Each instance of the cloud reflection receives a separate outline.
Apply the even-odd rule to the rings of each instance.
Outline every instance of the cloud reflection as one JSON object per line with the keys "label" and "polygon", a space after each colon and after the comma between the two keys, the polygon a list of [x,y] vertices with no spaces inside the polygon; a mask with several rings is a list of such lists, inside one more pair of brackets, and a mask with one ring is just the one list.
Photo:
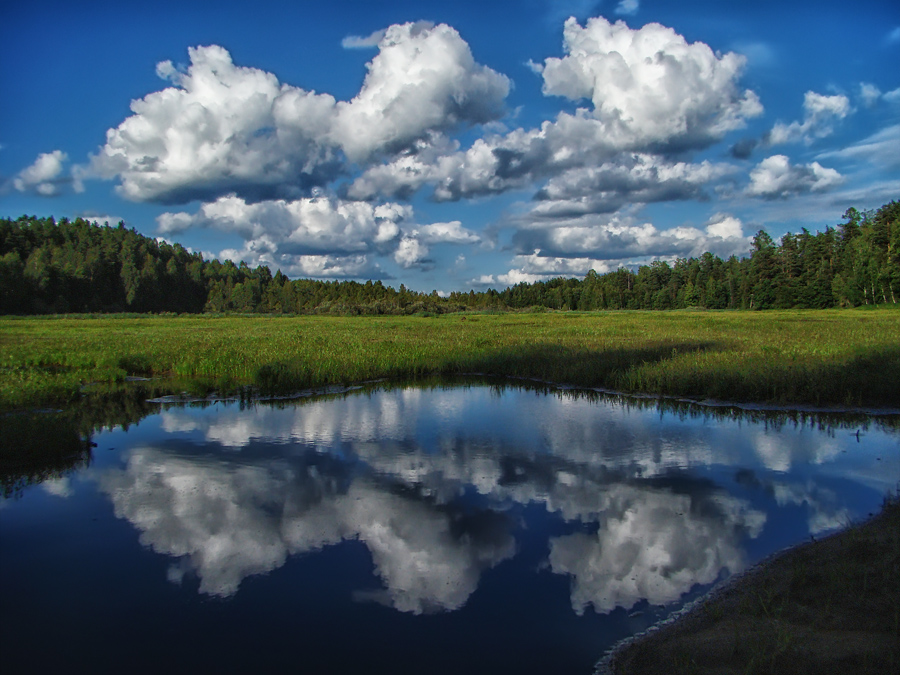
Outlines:
{"label": "cloud reflection", "polygon": [[524,391],[479,387],[393,390],[308,401],[293,407],[172,408],[161,412],[162,425],[178,442],[131,450],[124,470],[108,472],[101,483],[113,500],[116,514],[139,528],[143,544],[180,559],[168,571],[173,583],[195,573],[204,594],[232,596],[244,578],[276,569],[290,557],[354,539],[366,545],[383,588],[357,591],[356,599],[382,603],[403,612],[421,613],[459,609],[468,601],[484,571],[516,555],[515,528],[529,525],[516,519],[523,506],[538,504],[564,522],[570,533],[548,539],[550,571],[571,576],[571,605],[577,613],[627,608],[643,600],[659,605],[676,601],[693,588],[745,567],[744,541],[759,536],[767,515],[706,479],[691,477],[697,467],[752,467],[780,475],[770,492],[778,504],[809,503],[811,532],[820,532],[847,515],[826,492],[790,482],[789,467],[827,462],[839,453],[839,443],[808,427],[777,429],[708,418],[694,425],[680,417],[615,402],[596,402]]}
{"label": "cloud reflection", "polygon": [[344,490],[346,467],[338,464],[289,463],[279,459],[252,466],[173,456],[152,447],[132,450],[124,470],[107,472],[101,479],[101,488],[111,496],[117,516],[128,520],[141,531],[141,543],[158,552],[183,559],[169,570],[169,579],[179,584],[188,570],[200,578],[200,592],[218,596],[233,596],[244,577],[270,572],[285,563],[287,556],[314,551],[355,538],[366,544],[385,589],[382,601],[401,611],[418,613],[460,608],[476,588],[481,571],[513,555],[516,547],[506,517],[497,513],[466,514],[410,496],[397,494],[389,486],[356,479]]}
{"label": "cloud reflection", "polygon": [[577,533],[552,539],[549,561],[553,572],[572,575],[571,603],[576,613],[582,614],[591,604],[596,612],[608,612],[618,607],[629,608],[645,598],[650,604],[661,605],[676,601],[696,584],[711,584],[725,568],[732,574],[743,569],[745,562],[740,544],[742,535],[758,536],[765,521],[765,515],[748,507],[745,502],[723,495],[689,495],[616,484],[602,495],[602,524],[596,534]]}

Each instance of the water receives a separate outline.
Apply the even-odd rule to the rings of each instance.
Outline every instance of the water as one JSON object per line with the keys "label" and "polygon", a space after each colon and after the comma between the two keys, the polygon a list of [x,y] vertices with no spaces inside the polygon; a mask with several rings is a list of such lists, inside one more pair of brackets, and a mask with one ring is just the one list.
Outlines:
{"label": "water", "polygon": [[[449,386],[378,388],[274,404],[157,405],[141,422],[93,433],[94,448],[15,484],[0,505],[0,639],[8,672],[267,672],[588,673],[609,646],[667,616],[720,581],[776,551],[865,517],[900,480],[897,424],[837,416],[822,418],[693,408],[661,409],[653,403],[560,390],[543,390],[496,383],[471,382]],[[60,436],[39,419],[35,434]]]}

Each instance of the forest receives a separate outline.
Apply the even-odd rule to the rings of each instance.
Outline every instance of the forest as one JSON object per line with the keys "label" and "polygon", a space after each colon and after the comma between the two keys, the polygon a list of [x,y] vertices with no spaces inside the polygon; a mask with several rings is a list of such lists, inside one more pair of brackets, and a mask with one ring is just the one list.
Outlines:
{"label": "forest", "polygon": [[485,310],[725,309],[761,310],[770,309],[853,307],[864,305],[896,305],[900,290],[900,200],[870,210],[847,209],[841,222],[820,232],[787,233],[777,242],[762,229],[753,237],[750,255],[724,260],[710,253],[669,262],[658,260],[633,270],[625,267],[601,275],[592,270],[582,279],[562,277],[534,283],[521,283],[503,290],[455,292],[446,297],[388,286],[380,281],[328,281],[288,278],[279,270],[210,260],[179,245],[151,239],[123,226],[98,225],[87,221],[26,216],[0,220],[0,315],[84,313],[264,313],[365,315],[433,313]]}

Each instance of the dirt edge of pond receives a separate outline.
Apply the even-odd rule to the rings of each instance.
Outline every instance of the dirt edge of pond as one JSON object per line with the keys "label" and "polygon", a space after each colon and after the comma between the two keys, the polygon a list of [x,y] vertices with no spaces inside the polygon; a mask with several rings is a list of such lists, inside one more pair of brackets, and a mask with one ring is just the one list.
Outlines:
{"label": "dirt edge of pond", "polygon": [[900,673],[900,497],[888,498],[880,514],[819,541],[814,540],[779,554],[736,578],[680,617],[614,648],[597,666],[599,675],[651,675],[759,673],[843,673]]}

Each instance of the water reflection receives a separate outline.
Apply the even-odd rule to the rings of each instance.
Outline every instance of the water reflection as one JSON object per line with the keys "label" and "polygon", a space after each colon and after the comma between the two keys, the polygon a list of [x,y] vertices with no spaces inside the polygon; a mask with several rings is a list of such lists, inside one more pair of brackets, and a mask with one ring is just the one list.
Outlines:
{"label": "water reflection", "polygon": [[157,551],[183,559],[169,577],[180,582],[186,568],[199,576],[201,593],[222,596],[234,595],[244,577],[270,571],[284,564],[287,556],[312,552],[344,540],[356,539],[366,544],[385,588],[384,593],[360,593],[358,597],[381,601],[402,611],[419,613],[460,608],[477,585],[481,570],[511,556],[516,549],[507,517],[489,510],[469,512],[397,489],[401,486],[354,474],[352,463],[337,461],[312,452],[299,456],[273,456],[270,460],[244,464],[178,457],[151,447],[131,451],[124,469],[103,474],[100,487],[111,497],[118,517],[128,519],[141,533],[141,542]]}
{"label": "water reflection", "polygon": [[[685,493],[623,485],[614,485],[597,497],[601,520],[600,527],[595,534],[576,533],[552,539],[549,559],[553,572],[573,576],[571,599],[573,609],[580,614],[591,604],[597,612],[608,612],[618,607],[630,608],[642,599],[660,605],[676,601],[696,584],[710,584],[718,579],[723,570],[733,573],[743,570],[746,561],[741,546],[743,536],[758,537],[766,518],[764,514],[749,507],[748,503],[723,494],[701,489]],[[685,485],[688,490],[698,487]]]}
{"label": "water reflection", "polygon": [[101,474],[100,487],[112,499],[116,515],[134,524],[147,547],[180,560],[170,568],[169,578],[180,583],[187,572],[198,577],[200,593],[226,597],[235,594],[244,578],[280,568],[291,555],[310,553],[349,539],[365,543],[383,588],[358,590],[354,596],[416,614],[461,608],[478,586],[481,572],[515,556],[516,548],[517,509],[537,504],[569,525],[570,533],[547,537],[547,565],[552,572],[571,578],[571,607],[579,614],[589,607],[600,613],[642,602],[665,604],[746,566],[745,543],[758,537],[767,521],[766,513],[706,478],[695,476],[696,468],[746,465],[771,476],[762,481],[751,468],[738,483],[772,496],[779,505],[808,505],[811,534],[847,523],[849,513],[828,489],[789,476],[790,467],[824,465],[841,452],[837,438],[802,424],[789,430],[705,418],[702,424],[685,424],[682,418],[608,401],[602,405],[568,396],[548,397],[524,390],[471,386],[428,390],[409,388],[318,400],[288,407],[219,405],[205,408],[173,407],[160,412],[162,442],[129,450],[124,467]]}
{"label": "water reflection", "polygon": [[[337,395],[286,402],[163,406],[116,395],[60,415],[0,417],[0,475],[5,495],[0,501],[0,624],[5,660],[15,671],[66,672],[75,661],[91,672],[116,672],[138,652],[154,672],[171,668],[170,650],[147,649],[148,645],[169,644],[186,671],[277,671],[296,666],[298,653],[310,672],[340,672],[380,665],[394,673],[420,672],[425,662],[437,672],[588,672],[605,649],[704,592],[711,584],[780,549],[867,515],[900,480],[897,420],[699,408],[562,390],[467,381],[460,386],[394,387],[385,384]],[[97,650],[96,635],[108,636]]]}
{"label": "water reflection", "polygon": [[90,466],[92,455],[92,442],[83,436],[66,416],[49,413],[17,413],[0,415],[0,439],[3,448],[0,454],[0,499],[20,497],[28,486],[42,483],[47,491],[58,496],[68,496],[70,492],[67,474]]}

